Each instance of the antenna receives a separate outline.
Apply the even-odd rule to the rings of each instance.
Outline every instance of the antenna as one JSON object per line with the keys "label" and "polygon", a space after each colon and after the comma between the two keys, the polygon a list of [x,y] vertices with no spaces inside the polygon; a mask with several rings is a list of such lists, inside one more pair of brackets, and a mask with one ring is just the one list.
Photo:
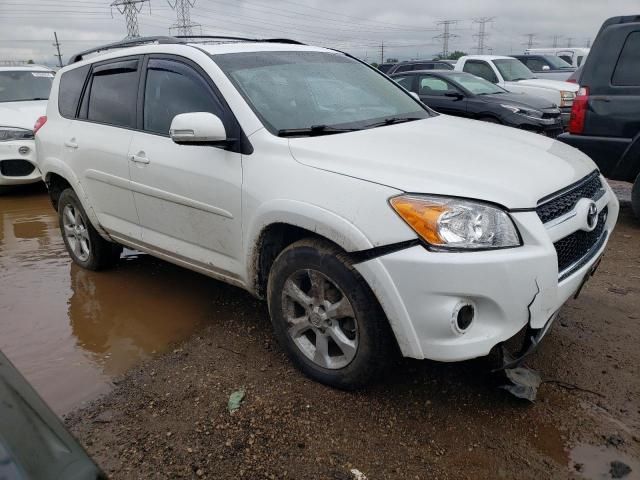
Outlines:
{"label": "antenna", "polygon": [[111,7],[115,7],[119,12],[121,14],[125,16],[127,28],[127,38],[135,38],[140,36],[139,33],[137,14],[141,11],[143,4],[150,0],[115,0],[111,3]]}
{"label": "antenna", "polygon": [[169,30],[173,29],[177,30],[177,34],[187,36],[193,35],[193,27],[201,27],[201,25],[191,21],[190,10],[195,4],[195,0],[174,0],[174,4],[169,0],[167,1],[171,8],[175,10],[177,15],[177,22]]}

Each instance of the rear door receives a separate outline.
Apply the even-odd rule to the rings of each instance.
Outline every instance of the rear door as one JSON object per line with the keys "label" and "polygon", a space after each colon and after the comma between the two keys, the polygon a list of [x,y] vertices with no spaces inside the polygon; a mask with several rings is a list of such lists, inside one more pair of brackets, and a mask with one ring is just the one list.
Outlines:
{"label": "rear door", "polygon": [[66,161],[78,175],[79,180],[102,227],[111,233],[134,239],[140,239],[139,222],[130,186],[129,169],[127,155],[137,121],[136,101],[142,58],[133,56],[115,59],[92,65],[77,118],[72,120],[63,138]]}
{"label": "rear door", "polygon": [[193,112],[211,112],[223,120],[228,137],[240,138],[240,127],[209,77],[196,65],[183,58],[166,55],[148,57],[140,92],[140,122],[129,149],[130,169],[136,207],[140,217],[143,243],[195,267],[230,278],[240,278],[242,270],[240,260],[242,252],[241,211],[242,157],[237,149],[203,145],[178,145],[169,138],[169,130],[172,119],[178,114]]}
{"label": "rear door", "polygon": [[443,78],[430,75],[419,75],[416,85],[421,101],[438,112],[443,113],[460,116],[466,116],[467,112],[467,99],[461,90]]}

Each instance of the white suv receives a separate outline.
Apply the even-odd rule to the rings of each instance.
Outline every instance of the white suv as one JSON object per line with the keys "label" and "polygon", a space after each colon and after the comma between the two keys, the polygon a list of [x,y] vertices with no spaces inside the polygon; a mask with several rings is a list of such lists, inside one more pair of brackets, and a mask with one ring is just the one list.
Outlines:
{"label": "white suv", "polygon": [[267,301],[276,336],[297,366],[314,379],[340,388],[355,388],[373,378],[397,350],[407,357],[452,361],[481,357],[526,328],[528,341],[521,353],[528,353],[546,332],[563,303],[578,290],[597,265],[618,216],[618,201],[590,159],[579,151],[551,139],[510,128],[435,114],[382,73],[341,52],[283,41],[231,41],[214,45],[186,44],[177,39],[162,38],[153,43],[131,42],[116,51],[82,61],[80,54],[55,79],[45,125],[36,134],[39,165],[58,213],[67,250],[77,264],[95,270],[116,264],[122,244],[238,286]]}
{"label": "white suv", "polygon": [[8,185],[15,185],[33,183],[41,180],[40,174],[36,168],[36,157],[34,149],[33,131],[36,120],[44,114],[54,76],[54,72],[47,67],[25,65],[12,67],[0,67],[0,189]]}

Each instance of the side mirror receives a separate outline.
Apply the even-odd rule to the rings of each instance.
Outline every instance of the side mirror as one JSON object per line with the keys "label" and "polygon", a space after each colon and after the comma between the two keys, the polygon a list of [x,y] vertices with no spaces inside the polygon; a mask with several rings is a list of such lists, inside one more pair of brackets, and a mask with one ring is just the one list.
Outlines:
{"label": "side mirror", "polygon": [[176,115],[171,122],[169,134],[171,138],[175,143],[180,144],[222,145],[232,140],[227,137],[225,128],[220,118],[213,114],[208,112],[191,112]]}
{"label": "side mirror", "polygon": [[416,99],[416,100],[421,101],[420,97],[419,96],[416,92],[411,91],[410,94],[410,95]]}
{"label": "side mirror", "polygon": [[543,65],[542,68],[543,71],[549,71],[550,69],[551,68],[547,65]]}
{"label": "side mirror", "polygon": [[449,91],[444,94],[445,97],[453,98],[456,100],[460,100],[465,97],[461,93],[453,91]]}

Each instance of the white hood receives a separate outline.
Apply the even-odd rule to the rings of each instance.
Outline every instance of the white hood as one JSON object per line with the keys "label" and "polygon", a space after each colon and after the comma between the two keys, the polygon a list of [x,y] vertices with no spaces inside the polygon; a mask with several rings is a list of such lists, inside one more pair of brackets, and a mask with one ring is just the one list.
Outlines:
{"label": "white hood", "polygon": [[439,194],[479,199],[494,202],[509,208],[534,208],[539,199],[580,179],[597,168],[595,164],[583,153],[565,144],[543,136],[504,126],[441,115],[428,119],[349,133],[290,139],[290,149],[295,159],[305,165],[346,175],[389,186],[406,192]]}
{"label": "white hood", "polygon": [[0,126],[18,127],[32,130],[37,119],[41,116],[46,115],[47,100],[37,101],[5,102],[0,103]]}
{"label": "white hood", "polygon": [[522,80],[515,82],[505,82],[506,85],[520,85],[536,87],[559,91],[566,91],[577,92],[579,88],[577,84],[573,83],[555,80],[537,78],[535,79]]}

